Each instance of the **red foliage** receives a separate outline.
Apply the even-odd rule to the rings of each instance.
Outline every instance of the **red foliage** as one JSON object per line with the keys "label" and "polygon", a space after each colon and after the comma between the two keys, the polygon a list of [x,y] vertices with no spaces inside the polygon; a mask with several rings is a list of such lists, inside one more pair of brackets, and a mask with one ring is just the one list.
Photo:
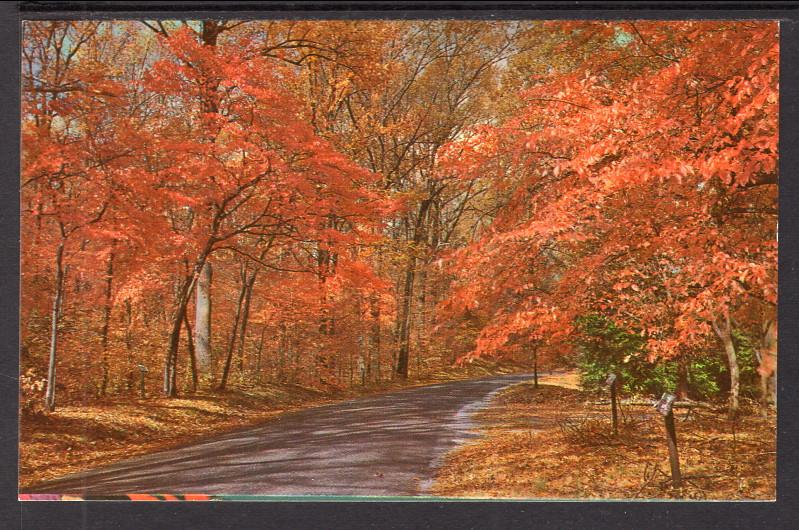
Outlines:
{"label": "red foliage", "polygon": [[[452,269],[459,278],[459,287],[447,303],[453,311],[480,310],[491,323],[483,329],[473,355],[499,352],[525,337],[562,349],[552,338],[564,335],[576,315],[591,311],[604,313],[646,334],[652,354],[669,357],[702,343],[711,333],[711,322],[729,308],[754,325],[773,317],[776,305],[776,222],[779,48],[776,23],[676,22],[640,22],[621,24],[577,22],[556,28],[600,45],[574,69],[554,69],[524,93],[527,104],[515,117],[499,127],[474,129],[472,136],[449,146],[452,167],[462,167],[465,176],[491,175],[503,186],[513,189],[510,200],[478,242],[452,256]],[[515,171],[496,174],[495,167],[511,164]]]}

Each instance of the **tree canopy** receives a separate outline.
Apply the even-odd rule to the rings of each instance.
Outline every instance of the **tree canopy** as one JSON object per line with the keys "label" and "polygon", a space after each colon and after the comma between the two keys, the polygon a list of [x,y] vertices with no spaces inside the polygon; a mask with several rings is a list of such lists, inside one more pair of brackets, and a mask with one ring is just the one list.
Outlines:
{"label": "tree canopy", "polygon": [[[37,21],[24,24],[21,205],[22,217],[22,368],[32,382],[45,379],[47,408],[55,409],[57,389],[70,401],[134,392],[141,365],[149,381],[171,396],[205,385],[223,388],[230,377],[240,384],[269,380],[319,386],[345,386],[414,375],[481,356],[528,358],[532,350],[550,362],[571,358],[580,317],[598,314],[640,338],[647,363],[717,352],[737,380],[736,332],[757,341],[761,376],[772,377],[776,367],[779,24],[760,21],[516,21],[208,21]],[[207,298],[210,321],[195,317]],[[737,382],[731,382],[731,410],[737,408]]]}

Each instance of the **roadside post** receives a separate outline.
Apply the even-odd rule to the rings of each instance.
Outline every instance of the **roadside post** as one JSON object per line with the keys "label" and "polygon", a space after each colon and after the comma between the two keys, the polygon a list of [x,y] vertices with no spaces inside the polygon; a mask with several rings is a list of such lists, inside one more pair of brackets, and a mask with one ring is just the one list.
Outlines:
{"label": "roadside post", "polygon": [[613,436],[618,436],[618,425],[617,402],[617,376],[614,372],[608,375],[605,384],[610,388],[612,423],[612,430]]}
{"label": "roadside post", "polygon": [[140,397],[145,399],[145,375],[149,370],[143,365],[138,363],[138,367],[140,374]]}
{"label": "roadside post", "polygon": [[659,413],[664,417],[667,439],[672,479],[672,483],[674,487],[681,487],[682,481],[677,448],[676,434],[673,410],[673,405],[676,399],[675,394],[664,393],[661,398],[654,406]]}

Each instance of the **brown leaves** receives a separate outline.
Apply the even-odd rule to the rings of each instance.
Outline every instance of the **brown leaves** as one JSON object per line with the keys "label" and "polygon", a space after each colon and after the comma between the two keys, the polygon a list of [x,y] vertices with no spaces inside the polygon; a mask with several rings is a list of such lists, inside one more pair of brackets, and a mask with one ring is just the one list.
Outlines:
{"label": "brown leaves", "polygon": [[774,499],[775,487],[775,443],[774,416],[767,420],[747,415],[734,427],[720,414],[704,411],[687,418],[677,417],[677,437],[685,486],[680,490],[672,489],[662,419],[647,410],[631,407],[617,437],[611,436],[608,407],[586,405],[587,393],[544,384],[536,392],[528,382],[501,392],[490,408],[479,414],[484,438],[452,452],[438,472],[432,493],[445,496],[590,499],[595,498],[631,499],[636,498]]}

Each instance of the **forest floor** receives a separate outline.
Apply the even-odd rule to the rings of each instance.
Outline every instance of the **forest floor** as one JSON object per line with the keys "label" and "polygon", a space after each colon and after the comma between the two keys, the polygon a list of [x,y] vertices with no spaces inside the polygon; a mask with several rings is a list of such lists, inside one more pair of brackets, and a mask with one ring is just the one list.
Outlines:
{"label": "forest floor", "polygon": [[767,419],[760,417],[750,404],[735,422],[727,420],[723,405],[716,409],[675,409],[678,449],[684,485],[678,489],[672,487],[663,418],[652,407],[628,405],[622,409],[618,437],[611,436],[610,405],[596,404],[604,398],[578,389],[575,375],[542,378],[538,390],[529,382],[507,388],[496,396],[491,405],[475,416],[482,436],[450,453],[437,473],[436,481],[430,493],[446,497],[515,498],[623,499],[646,498],[774,500],[776,484],[776,416],[772,411]]}
{"label": "forest floor", "polygon": [[25,488],[69,474],[113,463],[134,456],[177,447],[210,436],[257,424],[291,411],[404,388],[495,375],[529,371],[528,366],[479,360],[469,365],[430,373],[419,379],[397,380],[344,389],[319,390],[292,385],[231,386],[227,391],[186,393],[177,398],[156,397],[145,399],[122,397],[102,403],[61,406],[52,414],[22,415],[20,423],[19,456],[19,486]]}

